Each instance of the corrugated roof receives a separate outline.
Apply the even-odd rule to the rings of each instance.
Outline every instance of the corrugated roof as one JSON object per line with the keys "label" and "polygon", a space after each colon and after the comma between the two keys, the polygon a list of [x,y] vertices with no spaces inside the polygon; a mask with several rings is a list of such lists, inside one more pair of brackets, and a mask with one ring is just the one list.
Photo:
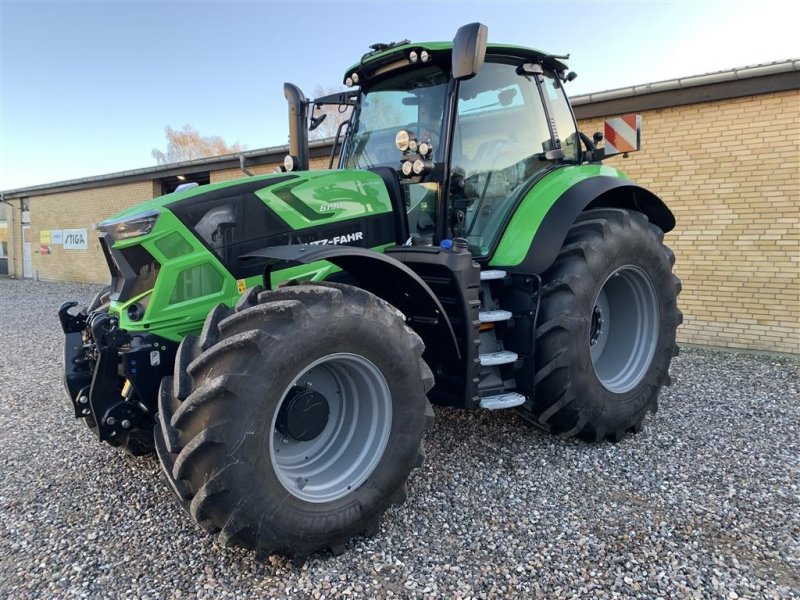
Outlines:
{"label": "corrugated roof", "polygon": [[[51,183],[8,190],[1,192],[5,195],[18,197],[23,194],[28,195],[35,195],[36,192],[48,190],[55,188],[70,187],[83,184],[93,184],[117,179],[130,178],[139,175],[152,175],[156,176],[167,171],[186,170],[196,167],[212,167],[216,164],[238,161],[241,154],[246,159],[273,155],[277,157],[279,163],[289,150],[289,145],[284,145],[244,151],[239,153],[216,156],[123,171],[100,175],[60,181]],[[324,148],[332,143],[331,139],[315,140],[309,144],[310,148]]]}

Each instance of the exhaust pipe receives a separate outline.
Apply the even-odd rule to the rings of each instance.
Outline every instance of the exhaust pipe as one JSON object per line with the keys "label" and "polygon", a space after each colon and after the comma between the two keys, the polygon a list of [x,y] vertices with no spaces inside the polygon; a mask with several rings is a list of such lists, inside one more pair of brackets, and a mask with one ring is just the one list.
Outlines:
{"label": "exhaust pipe", "polygon": [[301,90],[292,83],[284,83],[284,94],[289,104],[289,139],[290,153],[296,160],[296,167],[291,170],[309,170],[308,133],[308,104]]}

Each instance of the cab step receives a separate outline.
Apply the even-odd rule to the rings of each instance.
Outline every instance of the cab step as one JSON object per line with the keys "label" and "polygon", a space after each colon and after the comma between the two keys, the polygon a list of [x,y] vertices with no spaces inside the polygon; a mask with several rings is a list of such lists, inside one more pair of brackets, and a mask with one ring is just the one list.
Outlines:
{"label": "cab step", "polygon": [[511,319],[513,315],[510,311],[497,309],[493,310],[479,311],[479,319],[481,323],[485,323],[506,321]]}
{"label": "cab step", "polygon": [[489,269],[481,271],[480,277],[481,281],[494,280],[506,278],[506,271]]}
{"label": "cab step", "polygon": [[480,398],[480,407],[484,409],[495,410],[511,408],[519,406],[525,403],[526,399],[524,395],[514,392],[507,392],[501,394]]}
{"label": "cab step", "polygon": [[515,352],[507,351],[500,351],[480,354],[480,366],[493,366],[513,363],[517,360],[518,356]]}

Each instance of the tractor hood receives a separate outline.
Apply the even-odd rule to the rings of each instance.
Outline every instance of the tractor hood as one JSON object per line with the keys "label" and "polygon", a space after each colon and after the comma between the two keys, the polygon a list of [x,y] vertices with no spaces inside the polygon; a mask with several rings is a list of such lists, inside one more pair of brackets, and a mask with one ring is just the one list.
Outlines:
{"label": "tractor hood", "polygon": [[213,197],[223,198],[240,194],[253,192],[265,202],[295,230],[323,222],[329,223],[363,214],[379,214],[391,211],[391,202],[381,177],[369,171],[357,170],[327,170],[290,173],[278,173],[235,180],[197,187],[177,193],[168,194],[143,202],[109,217],[97,226],[102,229],[108,224],[145,214],[206,201]]}
{"label": "tractor hood", "polygon": [[[270,174],[199,187],[153,199],[114,216],[99,225],[100,241],[112,275],[112,311],[119,315],[121,326],[129,331],[156,328],[167,338],[176,340],[186,333],[196,330],[209,310],[218,303],[233,303],[243,289],[260,283],[264,261],[243,258],[249,253],[273,246],[302,244],[355,246],[365,248],[383,248],[397,243],[398,235],[391,197],[381,176],[369,170],[336,170]],[[323,278],[331,274],[332,265],[298,267],[294,277]]]}

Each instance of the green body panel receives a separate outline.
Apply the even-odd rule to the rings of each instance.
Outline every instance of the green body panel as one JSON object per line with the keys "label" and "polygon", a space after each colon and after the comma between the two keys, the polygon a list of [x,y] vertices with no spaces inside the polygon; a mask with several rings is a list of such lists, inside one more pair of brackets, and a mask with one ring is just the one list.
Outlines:
{"label": "green body panel", "polygon": [[524,259],[543,220],[549,211],[567,190],[583,180],[597,176],[613,176],[627,179],[622,172],[612,167],[601,165],[575,165],[556,169],[543,177],[525,196],[519,204],[511,218],[489,262],[491,267],[511,267],[519,265]]}
{"label": "green body panel", "polygon": [[[392,212],[391,202],[381,178],[369,171],[359,170],[337,170],[335,171],[317,171],[300,173],[301,179],[290,181],[256,192],[257,196],[267,203],[274,212],[291,226],[294,231],[325,224],[334,223],[372,215]],[[302,204],[303,210],[297,210],[292,203],[298,201]]]}
{"label": "green body panel", "polygon": [[[130,217],[148,210],[158,210],[159,216],[151,232],[146,235],[117,241],[112,245],[115,250],[140,245],[160,263],[156,287],[123,302],[113,301],[109,311],[118,315],[120,327],[131,332],[149,332],[174,341],[180,341],[185,335],[198,333],[211,309],[220,303],[234,305],[243,290],[263,282],[260,274],[239,281],[225,268],[215,253],[210,251],[178,218],[169,208],[170,204],[218,190],[263,180],[264,188],[254,193],[294,230],[303,230],[324,224],[342,222],[367,216],[392,213],[391,201],[380,177],[369,171],[315,171],[295,173],[293,179],[270,187],[275,180],[285,178],[285,173],[249,178],[200,187],[148,200],[111,218]],[[275,271],[272,275],[272,286],[290,279],[322,281],[340,269],[326,260],[308,265],[299,265]],[[181,274],[188,269],[198,269],[211,276],[215,284],[212,292],[177,301],[174,296]],[[144,318],[138,321],[131,321],[127,314],[128,307],[138,301],[146,307]],[[295,199],[288,203],[284,199],[289,189]],[[390,244],[384,244],[374,249],[382,250]]]}
{"label": "green body panel", "polygon": [[[271,174],[228,181],[200,186],[176,193],[168,194],[144,201],[130,208],[124,210],[109,217],[108,220],[116,219],[133,215],[150,210],[156,210],[161,211],[162,208],[174,202],[204,194],[209,192],[239,185],[244,182],[263,181],[265,186],[270,185],[271,180],[283,177],[283,174]],[[124,241],[133,241],[133,245],[139,241],[128,240]],[[137,240],[143,239],[141,238],[134,238]]]}

